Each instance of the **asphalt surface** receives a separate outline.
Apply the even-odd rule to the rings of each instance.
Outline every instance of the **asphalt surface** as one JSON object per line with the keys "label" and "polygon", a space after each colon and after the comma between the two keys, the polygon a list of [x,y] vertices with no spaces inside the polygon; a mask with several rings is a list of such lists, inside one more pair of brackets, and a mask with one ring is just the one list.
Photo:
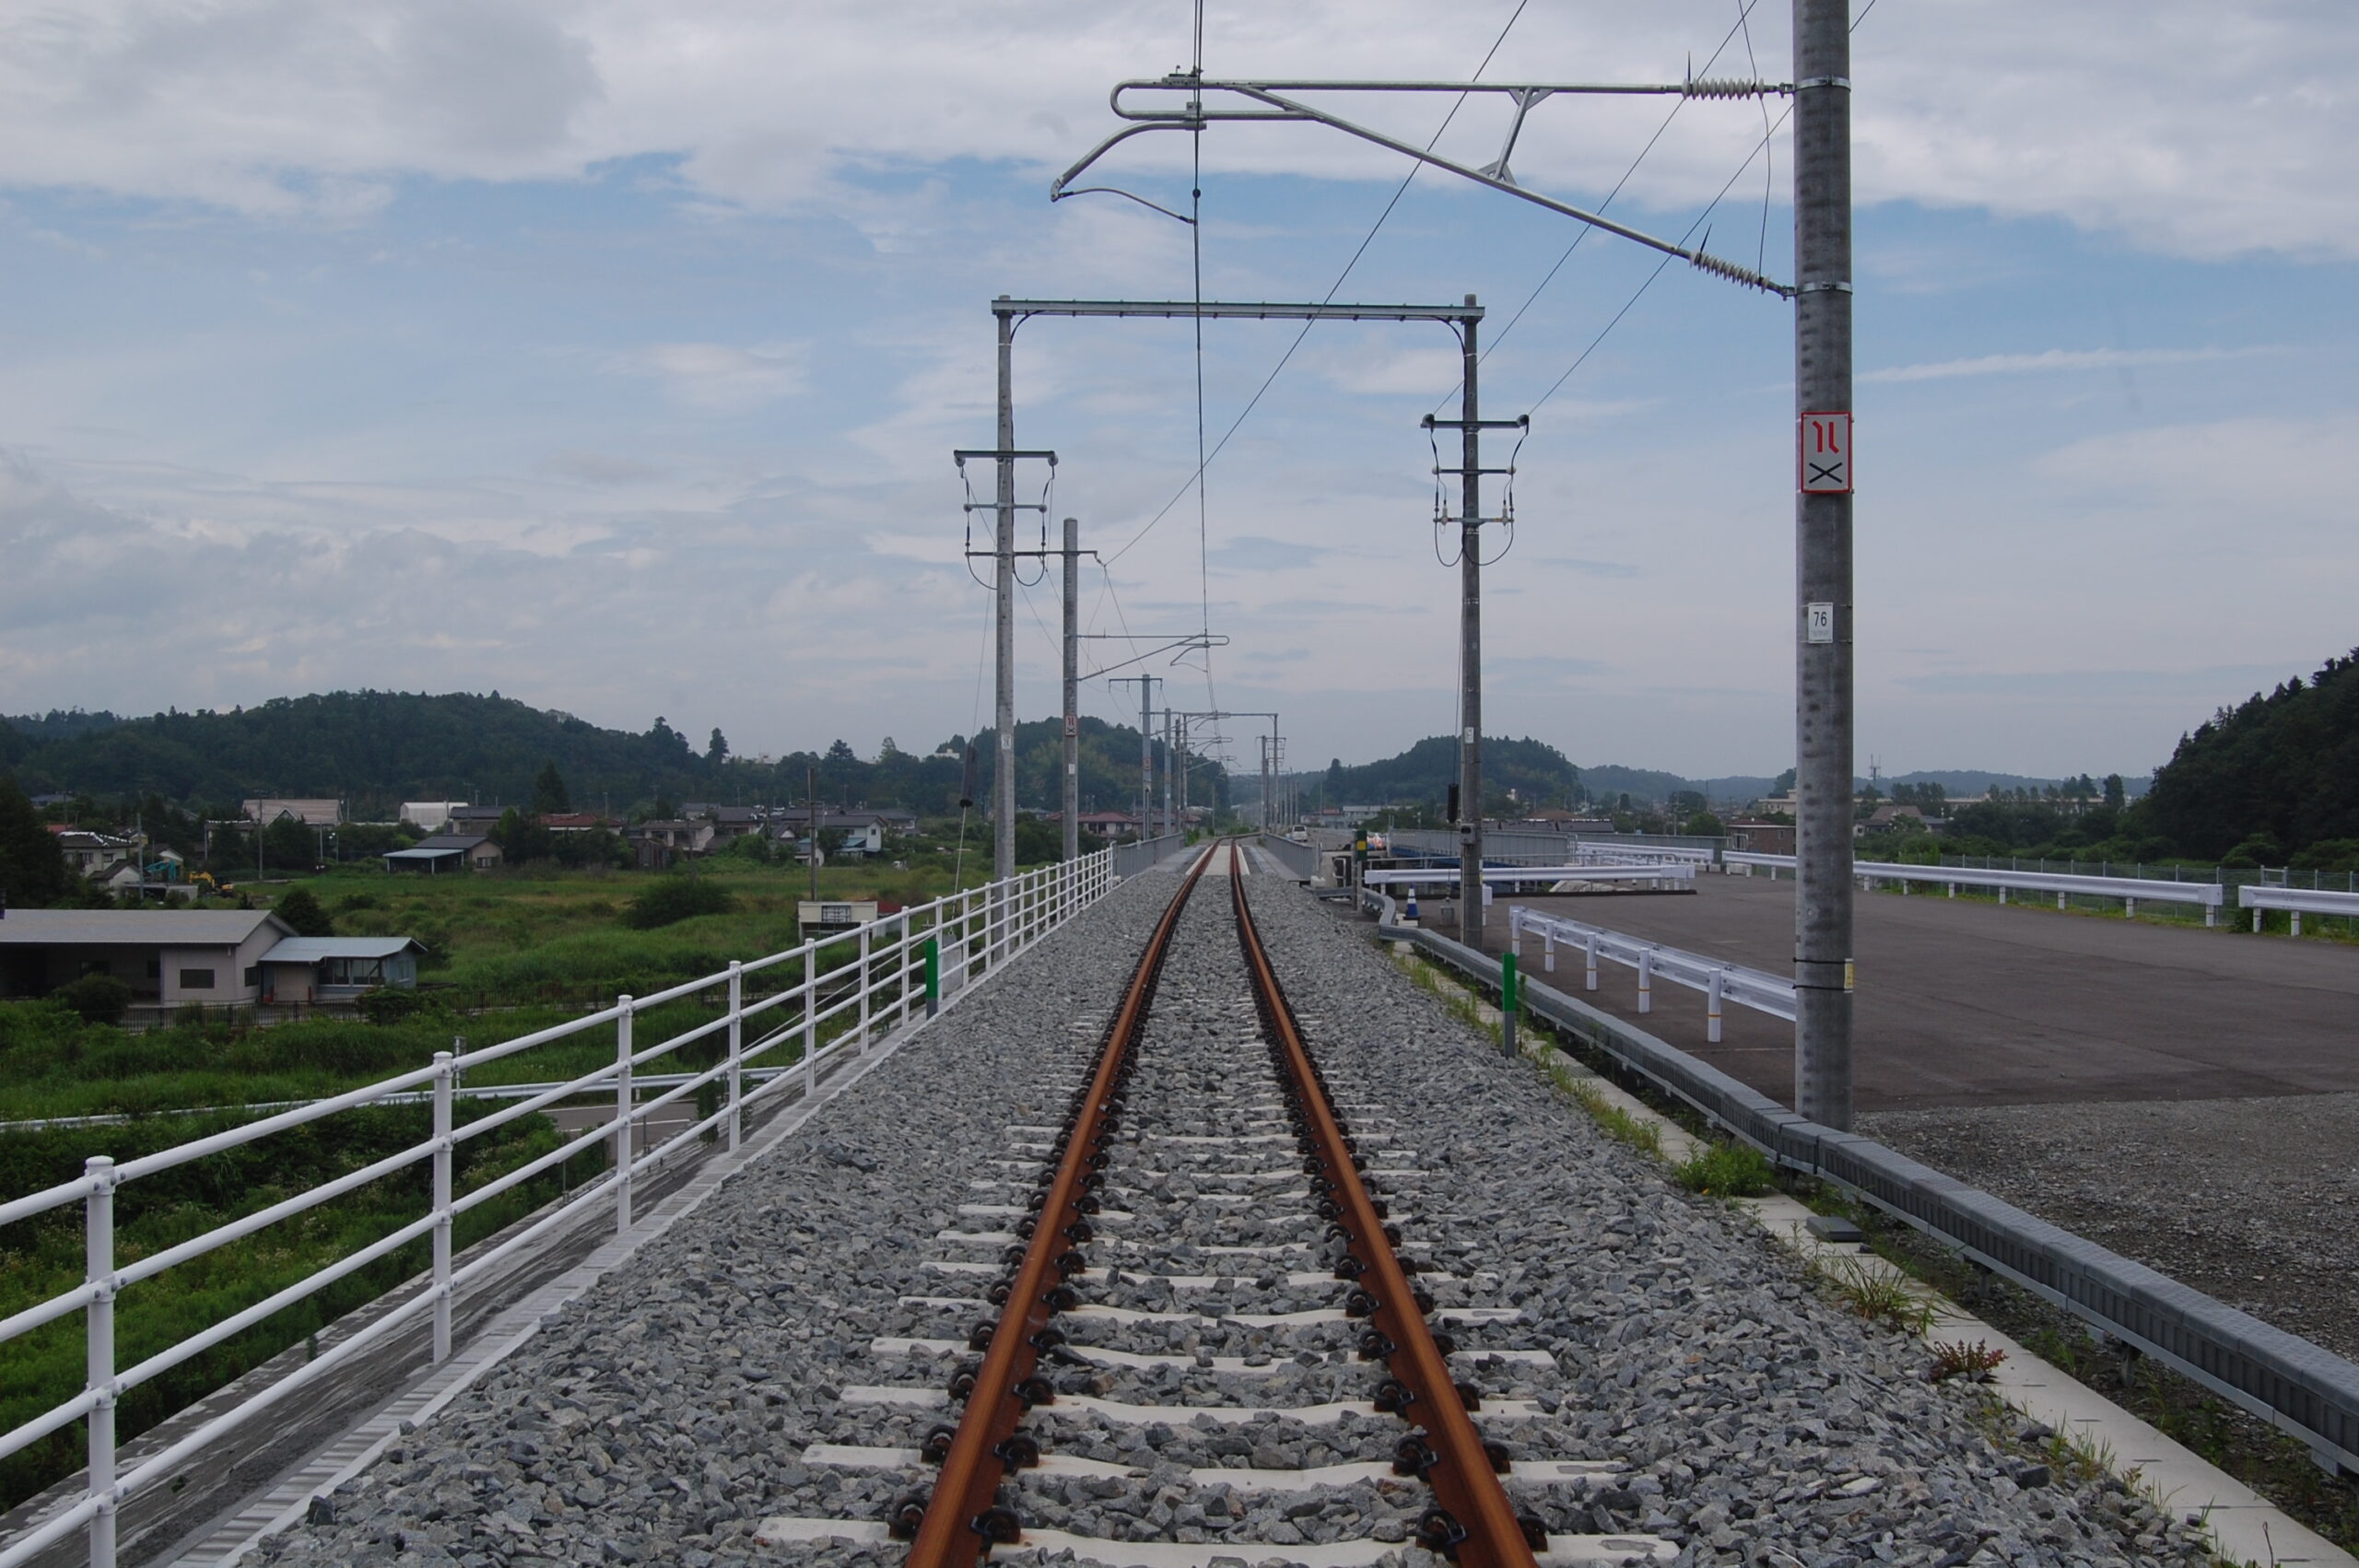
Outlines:
{"label": "asphalt surface", "polygon": [[[2359,1092],[2359,1050],[2353,1049],[2353,1019],[2359,1014],[2359,949],[2340,943],[2105,918],[2035,905],[1998,904],[1919,894],[1859,894],[1854,925],[1860,985],[1855,1026],[1855,1098],[1860,1112],[2090,1102],[2210,1100]],[[1794,883],[1706,874],[1693,895],[1520,897],[1512,901],[1771,973],[1791,972]],[[1648,1029],[1787,1104],[1792,1099],[1791,1024],[1731,1007],[1719,1046],[1707,1044],[1702,994],[1658,982]],[[1637,1023],[1636,971],[1602,964],[1599,991],[1583,994],[1580,954],[1560,948],[1553,977],[1534,940],[1523,951],[1526,973]],[[1496,954],[1506,947],[1507,899],[1492,907],[1485,946]],[[1455,937],[1455,919],[1429,902],[1426,922]]]}

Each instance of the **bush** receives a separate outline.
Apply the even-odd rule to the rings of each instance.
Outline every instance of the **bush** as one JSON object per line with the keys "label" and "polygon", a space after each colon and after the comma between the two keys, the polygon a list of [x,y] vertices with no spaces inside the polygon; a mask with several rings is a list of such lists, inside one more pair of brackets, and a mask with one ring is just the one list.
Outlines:
{"label": "bush", "polygon": [[91,1024],[118,1024],[126,1013],[131,1000],[131,989],[124,982],[109,975],[87,975],[57,988],[53,994],[53,1000],[65,1005]]}
{"label": "bush", "polygon": [[373,1024],[389,1024],[410,1018],[426,1007],[426,1000],[414,989],[380,987],[365,992],[358,999],[356,1005],[362,1018]]}
{"label": "bush", "polygon": [[722,886],[694,877],[668,877],[640,894],[622,911],[621,923],[635,930],[652,930],[696,917],[731,912],[738,906],[734,895]]}
{"label": "bush", "polygon": [[1762,1153],[1748,1143],[1714,1143],[1696,1150],[1674,1167],[1674,1176],[1688,1189],[1706,1196],[1736,1197],[1760,1196],[1774,1188],[1775,1169]]}
{"label": "bush", "polygon": [[299,886],[289,891],[276,901],[271,911],[302,937],[323,937],[334,934],[333,922],[313,894],[307,888]]}

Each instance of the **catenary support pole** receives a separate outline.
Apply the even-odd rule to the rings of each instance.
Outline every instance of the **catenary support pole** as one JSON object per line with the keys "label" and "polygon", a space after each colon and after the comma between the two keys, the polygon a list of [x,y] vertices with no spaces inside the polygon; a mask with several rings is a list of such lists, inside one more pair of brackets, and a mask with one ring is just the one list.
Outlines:
{"label": "catenary support pole", "polygon": [[[1485,910],[1483,896],[1483,814],[1480,530],[1481,526],[1480,420],[1477,387],[1477,318],[1471,312],[1459,322],[1462,351],[1461,418],[1461,571],[1460,907],[1461,942],[1480,952]],[[1468,308],[1477,303],[1475,295],[1464,297]]]}
{"label": "catenary support pole", "polygon": [[[1797,672],[1796,1109],[1806,1117],[1844,1131],[1852,1127],[1853,739],[1852,451],[1843,451],[1841,489],[1816,489],[1798,443],[1797,548]],[[1852,333],[1848,16],[1848,0],[1793,0],[1797,443],[1815,423],[1805,415],[1839,415],[1840,439],[1848,447],[1852,407]]]}
{"label": "catenary support pole", "polygon": [[1077,607],[1078,520],[1069,517],[1063,520],[1062,565],[1062,860],[1068,868],[1077,861],[1079,850]]}
{"label": "catenary support pole", "polygon": [[995,487],[995,762],[992,790],[994,881],[1003,883],[1015,874],[1015,755],[1014,746],[1015,698],[1014,691],[1015,479],[1012,349],[1015,318],[1003,309],[993,312],[997,330],[997,446]]}

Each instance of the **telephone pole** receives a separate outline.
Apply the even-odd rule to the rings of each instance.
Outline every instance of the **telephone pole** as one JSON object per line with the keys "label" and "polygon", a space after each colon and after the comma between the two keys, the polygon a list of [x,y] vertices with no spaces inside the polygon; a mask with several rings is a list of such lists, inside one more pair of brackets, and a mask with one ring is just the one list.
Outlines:
{"label": "telephone pole", "polygon": [[1108,685],[1139,684],[1141,701],[1139,732],[1141,743],[1138,804],[1138,831],[1141,840],[1153,836],[1155,771],[1151,706],[1154,687],[1166,678],[1142,674],[1136,677],[1112,677]]}
{"label": "telephone pole", "polygon": [[1078,520],[1069,517],[1063,520],[1062,578],[1062,856],[1067,866],[1077,860],[1079,850],[1077,607]]}
{"label": "telephone pole", "polygon": [[1852,1128],[1853,923],[1853,507],[1849,19],[1847,0],[1794,0],[1795,343],[1798,456],[1796,520],[1797,610],[1796,765],[1797,873],[1795,928],[1796,1110],[1812,1120],[1844,1131]]}

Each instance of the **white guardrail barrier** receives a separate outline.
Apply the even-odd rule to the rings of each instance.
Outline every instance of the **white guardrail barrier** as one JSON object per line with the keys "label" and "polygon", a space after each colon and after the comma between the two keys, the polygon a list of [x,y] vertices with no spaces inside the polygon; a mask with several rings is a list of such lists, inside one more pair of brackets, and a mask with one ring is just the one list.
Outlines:
{"label": "white guardrail barrier", "polygon": [[1638,977],[1638,1012],[1651,1012],[1653,981],[1657,977],[1707,994],[1708,1041],[1720,1042],[1724,1002],[1733,1002],[1791,1023],[1795,1015],[1794,988],[1789,978],[1743,967],[1521,906],[1509,907],[1509,950],[1521,963],[1521,939],[1528,932],[1543,942],[1543,972],[1554,974],[1558,943],[1579,947],[1584,958],[1584,989],[1598,990],[1601,959],[1637,969]]}
{"label": "white guardrail barrier", "polygon": [[[1586,862],[1556,866],[1485,866],[1482,874],[1486,889],[1502,884],[1553,883],[1567,881],[1597,883],[1694,883],[1696,868],[1692,862]],[[1424,870],[1397,868],[1367,871],[1361,879],[1367,885],[1414,885],[1456,889],[1459,872],[1454,865]]]}
{"label": "white guardrail barrier", "polygon": [[[83,1284],[0,1320],[0,1343],[76,1312],[84,1315],[88,1381],[83,1391],[0,1435],[0,1457],[88,1417],[88,1474],[81,1498],[0,1546],[0,1568],[13,1568],[77,1531],[86,1532],[93,1568],[115,1563],[115,1515],[124,1500],[172,1476],[216,1440],[324,1379],[386,1336],[430,1313],[434,1362],[451,1355],[453,1293],[597,1205],[612,1205],[618,1235],[632,1226],[632,1179],[718,1128],[737,1151],[746,1108],[798,1083],[811,1094],[822,1063],[867,1045],[938,1005],[939,976],[995,969],[1107,893],[1117,880],[1109,850],[949,896],[643,997],[619,996],[613,1005],[565,1024],[460,1055],[438,1051],[431,1066],[120,1164],[92,1155],[80,1177],[0,1204],[0,1227],[76,1204],[84,1211],[88,1265]],[[432,1136],[357,1170],[126,1264],[116,1260],[113,1195],[136,1180],[358,1107],[384,1104],[431,1087]],[[365,1246],[124,1369],[117,1365],[114,1305],[123,1290],[424,1161],[431,1161],[431,1198],[426,1212]],[[115,1407],[123,1394],[422,1237],[431,1237],[431,1283],[337,1345],[118,1475]],[[564,1038],[611,1026],[616,1047],[613,1063],[458,1126],[452,1117],[460,1073]],[[615,1110],[606,1120],[462,1195],[453,1190],[460,1144],[572,1097],[611,1091]],[[614,1151],[609,1168],[527,1227],[452,1269],[452,1229],[459,1215],[601,1144]],[[714,1082],[724,1086],[720,1108],[634,1158],[632,1123]],[[725,987],[722,1015],[643,1047],[632,1038],[638,1014]],[[725,1030],[726,1055],[706,1071],[666,1076],[661,1093],[639,1100],[634,1079],[643,1066]],[[800,1048],[790,1070],[745,1092],[745,1065],[790,1044]],[[747,1000],[748,978],[800,969],[792,984]],[[823,971],[818,954],[847,944],[854,956]],[[749,1044],[745,1024],[779,1019]]]}
{"label": "white guardrail barrier", "polygon": [[2253,911],[2255,931],[2259,930],[2266,910],[2289,911],[2291,934],[2300,936],[2302,914],[2337,915],[2351,918],[2359,917],[2359,893],[2298,889],[2249,883],[2237,887],[2238,907]]}
{"label": "white guardrail barrier", "polygon": [[[2123,899],[2129,914],[2134,915],[2140,900],[2202,906],[2207,925],[2216,925],[2226,890],[2217,883],[2109,877],[2049,872],[1855,861],[1851,871],[1860,879],[1910,883],[1942,884],[1953,898],[1958,886],[1996,889],[2002,905],[2011,892],[2054,893],[2060,909],[2074,895]],[[1729,850],[1723,858],[1732,875],[1737,868],[1767,870],[1772,874],[1795,869],[1796,857]],[[2359,909],[2359,896],[2341,895],[2350,899],[2350,908]]]}

